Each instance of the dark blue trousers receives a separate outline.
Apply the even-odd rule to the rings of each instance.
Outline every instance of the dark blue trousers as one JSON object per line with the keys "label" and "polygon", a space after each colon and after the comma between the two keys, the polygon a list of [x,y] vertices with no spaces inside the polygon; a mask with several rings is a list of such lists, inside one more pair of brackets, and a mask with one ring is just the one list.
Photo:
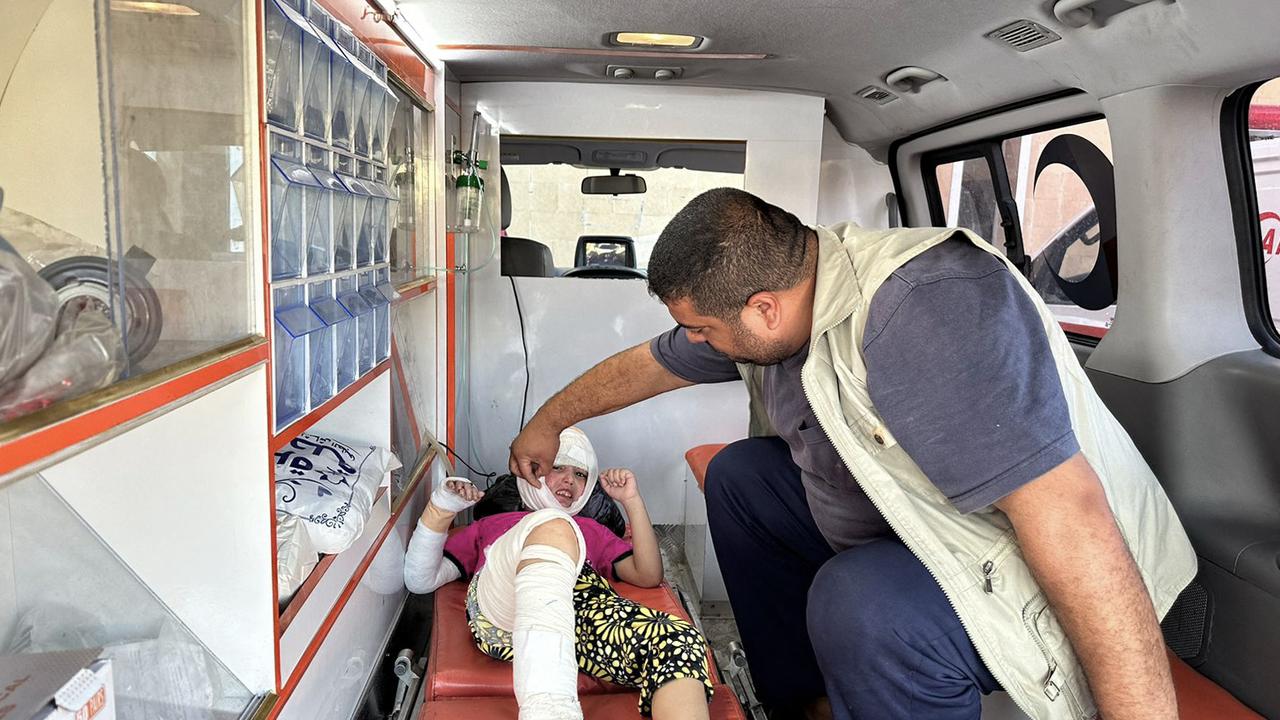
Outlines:
{"label": "dark blue trousers", "polygon": [[732,443],[713,458],[706,476],[706,498],[711,535],[759,696],[776,717],[798,717],[801,707],[825,693],[837,718],[903,718],[978,719],[981,695],[1000,689],[972,645],[940,588],[921,564],[896,538],[882,539],[836,554],[819,533],[807,504],[798,468],[792,461],[786,444],[778,438],[757,438]]}

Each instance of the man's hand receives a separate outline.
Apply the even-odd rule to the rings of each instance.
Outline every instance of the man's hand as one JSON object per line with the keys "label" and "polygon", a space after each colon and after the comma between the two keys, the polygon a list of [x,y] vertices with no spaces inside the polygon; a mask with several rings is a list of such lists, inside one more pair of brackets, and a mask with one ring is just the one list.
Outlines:
{"label": "man's hand", "polygon": [[622,505],[639,497],[639,493],[635,475],[631,470],[623,468],[612,468],[601,473],[600,482],[608,496]]}
{"label": "man's hand", "polygon": [[535,413],[510,446],[509,471],[535,487],[540,487],[539,475],[543,475],[551,468],[559,448],[559,432],[583,420],[606,414],[676,388],[685,387],[693,384],[670,373],[653,358],[648,341],[616,354],[593,367],[550,399]]}
{"label": "man's hand", "polygon": [[509,471],[534,487],[541,487],[539,476],[545,474],[552,466],[559,449],[559,435],[562,429],[558,429],[541,422],[536,415],[513,441],[510,447]]}
{"label": "man's hand", "polygon": [[1083,666],[1102,717],[1112,720],[1135,718],[1177,720],[1176,698],[1161,631],[1148,592],[1114,519],[1100,481],[1084,456],[1080,453],[997,502],[996,506],[1007,514],[1013,524],[1024,557],[1054,611]]}

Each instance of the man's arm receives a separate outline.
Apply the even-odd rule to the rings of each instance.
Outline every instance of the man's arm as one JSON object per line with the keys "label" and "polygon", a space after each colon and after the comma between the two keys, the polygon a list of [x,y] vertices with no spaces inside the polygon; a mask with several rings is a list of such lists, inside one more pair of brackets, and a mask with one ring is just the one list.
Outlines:
{"label": "man's arm", "polygon": [[1114,519],[1100,481],[1084,456],[1078,453],[1069,460],[994,503],[1012,520],[1024,557],[1062,625],[1085,671],[1102,716],[1107,720],[1177,718],[1177,703],[1161,631],[1148,592]]}
{"label": "man's arm", "polygon": [[535,485],[538,471],[551,467],[559,447],[559,434],[563,429],[583,420],[612,412],[668,391],[695,384],[670,372],[655,359],[650,348],[650,342],[646,342],[618,353],[594,366],[546,402],[529,421],[512,443],[509,461],[509,471]]}

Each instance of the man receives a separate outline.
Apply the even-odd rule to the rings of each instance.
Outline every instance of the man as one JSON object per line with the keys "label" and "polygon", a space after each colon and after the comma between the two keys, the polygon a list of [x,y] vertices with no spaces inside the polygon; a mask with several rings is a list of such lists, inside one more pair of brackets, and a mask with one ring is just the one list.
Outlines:
{"label": "man", "polygon": [[1064,335],[1032,289],[991,246],[970,232],[929,228],[871,231],[848,225],[808,229],[796,217],[745,192],[720,188],[696,197],[666,226],[650,258],[650,289],[666,306],[680,327],[598,364],[543,405],[512,445],[511,470],[529,480],[550,463],[562,427],[697,382],[746,379],[752,402],[752,438],[726,447],[707,469],[708,518],[730,598],[761,696],[781,716],[796,716],[825,692],[836,718],[978,718],[981,695],[1003,687],[1032,718],[1065,718],[1176,718],[1177,708],[1158,620],[1197,571],[1194,553],[1165,495],[1128,436],[1095,394]]}

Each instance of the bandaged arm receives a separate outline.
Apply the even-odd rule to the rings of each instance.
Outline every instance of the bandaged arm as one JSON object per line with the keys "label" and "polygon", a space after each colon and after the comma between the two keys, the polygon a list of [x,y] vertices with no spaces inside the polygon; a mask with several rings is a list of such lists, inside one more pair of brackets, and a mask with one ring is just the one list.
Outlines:
{"label": "bandaged arm", "polygon": [[431,592],[443,585],[461,577],[460,571],[453,563],[444,561],[444,550],[448,535],[448,530],[456,513],[474,504],[449,491],[442,482],[433,492],[427,507],[419,521],[409,543],[405,558],[404,577],[406,588],[411,592],[421,594]]}

